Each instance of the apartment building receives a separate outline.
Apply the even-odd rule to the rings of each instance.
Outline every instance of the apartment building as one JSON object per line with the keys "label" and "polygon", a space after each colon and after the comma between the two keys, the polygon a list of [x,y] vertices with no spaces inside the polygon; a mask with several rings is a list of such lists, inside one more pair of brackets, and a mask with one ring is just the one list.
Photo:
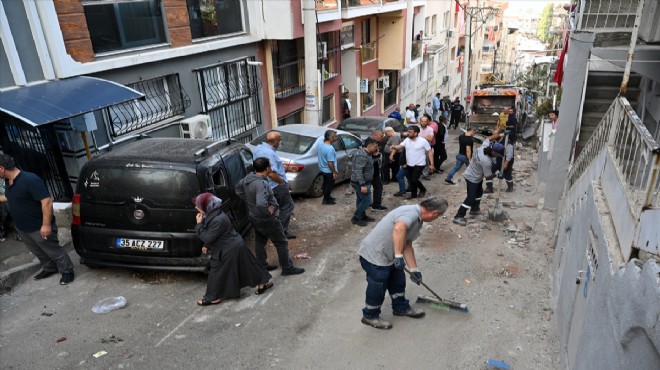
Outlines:
{"label": "apartment building", "polygon": [[[263,32],[261,18],[262,10],[259,2],[235,0],[137,0],[133,1],[61,0],[39,1],[3,1],[0,5],[0,31],[3,42],[0,59],[0,118],[3,124],[0,130],[0,144],[5,152],[14,156],[21,167],[39,174],[45,179],[54,198],[63,201],[71,199],[80,168],[96,150],[138,134],[180,137],[191,133],[218,140],[249,140],[263,124],[269,108],[262,103],[261,82],[267,78],[256,62],[264,58],[259,47]],[[198,117],[187,121],[185,117]]]}

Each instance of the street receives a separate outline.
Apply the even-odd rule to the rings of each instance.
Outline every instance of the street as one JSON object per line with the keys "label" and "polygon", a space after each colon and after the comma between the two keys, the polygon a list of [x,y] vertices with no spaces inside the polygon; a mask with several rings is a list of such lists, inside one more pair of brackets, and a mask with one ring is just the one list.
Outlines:
{"label": "street", "polygon": [[[299,237],[290,243],[291,254],[307,253],[312,259],[295,259],[295,264],[306,269],[304,275],[283,277],[274,270],[274,287],[262,296],[254,295],[254,289],[243,289],[243,298],[208,307],[198,307],[194,301],[202,297],[207,279],[203,274],[135,271],[118,269],[91,269],[79,265],[75,251],[70,254],[76,265],[76,281],[68,286],[57,285],[57,276],[40,281],[28,280],[9,294],[1,296],[0,361],[5,369],[70,369],[279,368],[356,368],[489,369],[485,361],[490,358],[506,362],[517,369],[554,369],[558,367],[558,344],[550,294],[551,244],[556,214],[537,208],[539,193],[534,180],[535,153],[530,147],[519,150],[514,171],[516,192],[502,194],[503,205],[511,220],[505,224],[490,222],[486,213],[463,228],[450,222],[465,194],[463,178],[457,186],[444,185],[442,173],[425,182],[430,194],[448,197],[450,207],[442,218],[424,225],[422,235],[414,245],[424,281],[442,297],[468,304],[469,314],[417,304],[428,314],[422,319],[392,316],[389,296],[383,307],[383,318],[393,321],[393,328],[386,332],[360,324],[366,284],[356,253],[360,241],[372,227],[361,228],[349,223],[355,204],[354,196],[345,192],[345,184],[336,185],[333,193],[339,204],[321,207],[319,198],[295,198],[296,208],[291,228]],[[127,299],[127,307],[105,314],[94,314],[90,308],[101,299],[122,295]],[[390,196],[397,190],[394,183],[385,186],[384,205],[392,208],[412,201]],[[416,295],[429,293],[408,280],[406,296],[414,303]],[[494,194],[486,195],[484,210],[494,203]],[[458,146],[452,137],[448,152],[455,153]],[[454,163],[452,154],[442,168],[449,169]],[[386,212],[368,212],[379,220]],[[268,252],[274,262],[275,250],[270,246]],[[102,350],[108,354],[93,357]]]}

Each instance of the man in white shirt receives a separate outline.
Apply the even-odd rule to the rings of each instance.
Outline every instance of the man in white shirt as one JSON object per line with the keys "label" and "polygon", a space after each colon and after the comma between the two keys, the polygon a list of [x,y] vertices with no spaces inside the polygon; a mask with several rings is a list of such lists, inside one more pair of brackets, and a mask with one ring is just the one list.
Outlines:
{"label": "man in white shirt", "polygon": [[409,172],[411,171],[410,179],[411,187],[411,199],[417,198],[419,188],[419,197],[423,198],[426,194],[426,189],[419,179],[428,160],[429,169],[432,173],[435,168],[433,162],[431,147],[428,140],[419,137],[420,127],[415,125],[408,128],[407,135],[409,136],[399,145],[392,145],[390,150],[399,151],[404,148],[406,149],[406,164]]}
{"label": "man in white shirt", "polygon": [[417,120],[415,116],[415,104],[411,103],[406,109],[406,114],[405,112],[406,120],[406,124],[416,124]]}

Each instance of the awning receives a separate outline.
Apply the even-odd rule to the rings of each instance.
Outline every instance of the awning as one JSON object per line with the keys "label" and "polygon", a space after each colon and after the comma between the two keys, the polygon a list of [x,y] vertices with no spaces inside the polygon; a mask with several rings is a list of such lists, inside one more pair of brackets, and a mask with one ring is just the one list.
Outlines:
{"label": "awning", "polygon": [[0,111],[12,116],[35,127],[58,121],[129,101],[144,98],[143,94],[133,89],[114,82],[93,77],[81,76],[71,78],[41,83],[0,92]]}

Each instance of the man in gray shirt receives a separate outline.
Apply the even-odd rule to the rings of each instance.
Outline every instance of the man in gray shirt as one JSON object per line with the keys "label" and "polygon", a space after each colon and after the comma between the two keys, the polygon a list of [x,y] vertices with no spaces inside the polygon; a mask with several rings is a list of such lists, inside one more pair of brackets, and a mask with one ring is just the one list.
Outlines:
{"label": "man in gray shirt", "polygon": [[406,281],[403,269],[407,264],[412,272],[411,280],[417,284],[422,283],[422,275],[417,266],[412,242],[418,238],[424,222],[431,222],[444,214],[448,206],[447,200],[441,197],[432,197],[423,201],[418,205],[407,205],[396,208],[385,216],[361,242],[358,252],[361,265],[367,275],[367,287],[362,323],[379,329],[388,329],[392,327],[391,323],[380,317],[381,307],[385,298],[385,291],[389,292],[392,301],[393,315],[398,316],[406,316],[414,318],[421,318],[426,314],[422,311],[411,307],[409,302],[405,297],[405,291]]}
{"label": "man in gray shirt", "polygon": [[467,212],[474,216],[481,214],[480,209],[480,203],[483,192],[483,179],[490,180],[496,176],[492,171],[493,159],[500,156],[504,153],[504,148],[500,143],[496,143],[489,147],[481,147],[477,149],[463,175],[466,181],[467,195],[465,199],[459,208],[453,222],[462,226],[466,226],[467,222],[465,218]]}

